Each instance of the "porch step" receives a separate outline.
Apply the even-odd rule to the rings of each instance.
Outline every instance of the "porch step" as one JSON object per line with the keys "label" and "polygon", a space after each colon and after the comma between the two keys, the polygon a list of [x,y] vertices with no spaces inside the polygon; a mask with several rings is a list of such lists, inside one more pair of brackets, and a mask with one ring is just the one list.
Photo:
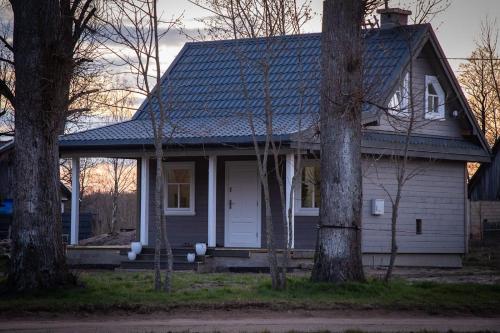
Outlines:
{"label": "porch step", "polygon": [[[142,254],[137,255],[136,260],[146,260],[154,261],[154,254],[146,254],[140,253]],[[186,255],[182,254],[174,254],[173,257],[174,262],[187,262],[187,253]],[[203,262],[205,256],[196,256],[194,261],[198,261]],[[166,260],[166,254],[162,254],[161,257],[162,261]]]}
{"label": "porch step", "polygon": [[[190,247],[182,247],[178,248],[172,248],[172,253],[174,256],[177,255],[182,255],[186,256],[188,252],[189,253],[195,253],[195,249]],[[156,250],[152,247],[143,247],[140,255],[154,255],[155,251]],[[130,250],[131,249],[122,249],[120,252],[121,255],[127,255]],[[161,249],[160,251],[161,255],[166,255],[166,251],[165,249]]]}
{"label": "porch step", "polygon": [[[141,252],[133,262],[127,259],[128,249],[121,250],[120,253],[124,258],[120,265],[120,269],[135,269],[139,270],[142,269],[146,270],[154,269],[154,263],[155,249],[151,247],[144,247]],[[199,265],[203,265],[205,261],[205,256],[196,256],[195,262],[191,263],[187,261],[187,253],[195,253],[194,248],[185,248],[172,248],[173,260],[173,269],[177,271],[182,270],[197,270]],[[166,252],[164,248],[159,252],[161,253],[160,268],[165,270],[166,266]]]}
{"label": "porch step", "polygon": [[[121,262],[120,269],[139,269],[150,270],[154,269],[154,261],[150,260],[137,260],[133,261],[125,261]],[[173,266],[173,271],[188,270],[195,270],[199,263],[177,262],[174,261]],[[160,268],[165,270],[166,266],[166,261],[162,260],[160,263]]]}
{"label": "porch step", "polygon": [[211,249],[207,249],[207,255],[210,255],[214,257],[223,257],[242,258],[250,258],[250,250],[242,249],[229,249],[213,248]]}

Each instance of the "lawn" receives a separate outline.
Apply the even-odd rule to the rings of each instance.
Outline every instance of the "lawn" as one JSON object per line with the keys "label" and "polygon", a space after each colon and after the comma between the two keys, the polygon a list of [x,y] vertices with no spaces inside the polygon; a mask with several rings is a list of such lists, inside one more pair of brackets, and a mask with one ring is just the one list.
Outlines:
{"label": "lawn", "polygon": [[210,274],[180,273],[174,274],[173,293],[169,295],[153,290],[153,273],[119,272],[82,272],[79,277],[83,285],[77,288],[41,292],[27,296],[9,296],[3,295],[0,299],[0,312],[46,311],[51,312],[87,312],[121,310],[145,313],[158,310],[170,310],[178,308],[217,309],[251,307],[281,310],[292,309],[362,309],[419,310],[434,313],[455,313],[496,314],[500,313],[500,285],[458,284],[445,284],[426,282],[411,283],[404,280],[396,280],[387,285],[375,279],[364,283],[349,283],[337,286],[323,283],[311,283],[306,276],[290,275],[287,291],[275,291],[271,289],[269,277],[265,274],[245,274],[223,273]]}

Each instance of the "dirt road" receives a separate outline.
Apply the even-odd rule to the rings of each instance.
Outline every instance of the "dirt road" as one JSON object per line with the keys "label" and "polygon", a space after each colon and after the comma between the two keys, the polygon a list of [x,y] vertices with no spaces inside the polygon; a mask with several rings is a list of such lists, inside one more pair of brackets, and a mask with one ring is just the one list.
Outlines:
{"label": "dirt road", "polygon": [[39,318],[0,319],[0,332],[43,332],[58,333],[62,332],[85,333],[89,332],[96,333],[115,333],[175,332],[261,332],[265,331],[276,332],[302,332],[321,331],[342,332],[346,330],[355,329],[371,332],[404,332],[425,330],[445,332],[451,330],[461,332],[470,331],[500,331],[500,318],[485,318],[465,316],[457,317],[428,316],[423,314],[401,313],[349,312],[308,312],[304,311],[267,313],[262,311],[209,311],[211,312],[179,314],[125,315],[94,316],[85,318],[65,317],[55,319]]}

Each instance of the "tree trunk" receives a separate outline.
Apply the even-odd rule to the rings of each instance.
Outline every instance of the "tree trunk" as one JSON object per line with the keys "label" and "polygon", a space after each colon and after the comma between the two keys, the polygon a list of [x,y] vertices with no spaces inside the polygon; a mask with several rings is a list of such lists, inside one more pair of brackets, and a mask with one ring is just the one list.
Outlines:
{"label": "tree trunk", "polygon": [[66,267],[62,244],[61,228],[58,135],[63,131],[72,71],[72,50],[65,48],[71,33],[71,19],[68,30],[63,29],[67,20],[57,1],[46,1],[28,0],[12,2],[14,17],[14,50],[16,81],[15,85],[16,97],[14,177],[15,186],[14,195],[14,216],[12,234],[12,255],[8,281],[12,289],[19,291],[53,288],[69,282],[70,276]]}
{"label": "tree trunk", "polygon": [[162,172],[162,161],[161,142],[158,149],[158,138],[155,138],[156,164],[155,190],[154,199],[154,214],[155,236],[155,245],[154,268],[155,273],[154,284],[156,292],[161,290],[161,254],[162,232],[162,228],[161,224],[162,220],[161,201],[162,179],[163,181]]}
{"label": "tree trunk", "polygon": [[[164,291],[170,294],[171,290],[173,267],[173,256],[171,246],[168,237],[165,214],[163,210],[163,189],[164,181],[162,165],[163,161],[163,151],[164,129],[167,117],[165,104],[162,98],[162,89],[156,89],[155,94],[160,112],[158,119],[158,126],[156,127],[155,144],[155,149],[157,161],[156,188],[157,205],[156,210],[157,217],[162,233],[161,235],[165,249],[167,258],[165,272]],[[159,21],[157,0],[153,0],[151,18],[152,19],[154,48],[154,57],[156,73],[156,83],[157,87],[161,87],[161,76],[162,78],[159,49],[159,31],[158,25]],[[153,125],[156,123],[153,120]]]}
{"label": "tree trunk", "polygon": [[321,65],[322,69],[320,117],[321,145],[321,169],[322,175],[320,217],[313,271],[311,277],[313,281],[341,282],[351,280],[364,280],[361,256],[361,215],[362,195],[361,148],[362,52],[361,25],[363,14],[362,0],[328,0],[324,2]]}
{"label": "tree trunk", "polygon": [[112,234],[116,234],[116,228],[118,211],[118,207],[119,185],[119,165],[118,167],[119,162],[117,158],[112,161],[113,167],[113,172],[114,176],[113,178],[114,182],[114,186],[112,196],[112,212],[111,223],[109,232]]}
{"label": "tree trunk", "polygon": [[[262,176],[261,176],[263,192],[264,192],[265,210],[265,215],[266,241],[268,253],[268,261],[269,263],[271,280],[273,289],[283,289],[284,283],[280,274],[279,270],[277,254],[275,243],[274,228],[271,210],[270,199],[270,195],[268,179],[268,175],[267,171],[264,171]],[[263,167],[267,168],[267,164]]]}
{"label": "tree trunk", "polygon": [[399,185],[396,196],[393,206],[392,204],[391,225],[391,250],[389,264],[384,279],[385,283],[389,281],[391,277],[397,254],[398,249],[397,242],[397,226],[399,207],[400,202],[401,198],[401,189]]}

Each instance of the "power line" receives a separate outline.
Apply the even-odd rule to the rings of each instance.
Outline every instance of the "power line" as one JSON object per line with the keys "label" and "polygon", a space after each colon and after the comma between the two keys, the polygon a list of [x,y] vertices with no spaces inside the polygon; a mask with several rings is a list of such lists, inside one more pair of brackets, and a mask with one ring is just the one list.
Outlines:
{"label": "power line", "polygon": [[440,59],[455,60],[459,60],[476,61],[500,61],[500,58],[484,58],[460,57],[440,57]]}

